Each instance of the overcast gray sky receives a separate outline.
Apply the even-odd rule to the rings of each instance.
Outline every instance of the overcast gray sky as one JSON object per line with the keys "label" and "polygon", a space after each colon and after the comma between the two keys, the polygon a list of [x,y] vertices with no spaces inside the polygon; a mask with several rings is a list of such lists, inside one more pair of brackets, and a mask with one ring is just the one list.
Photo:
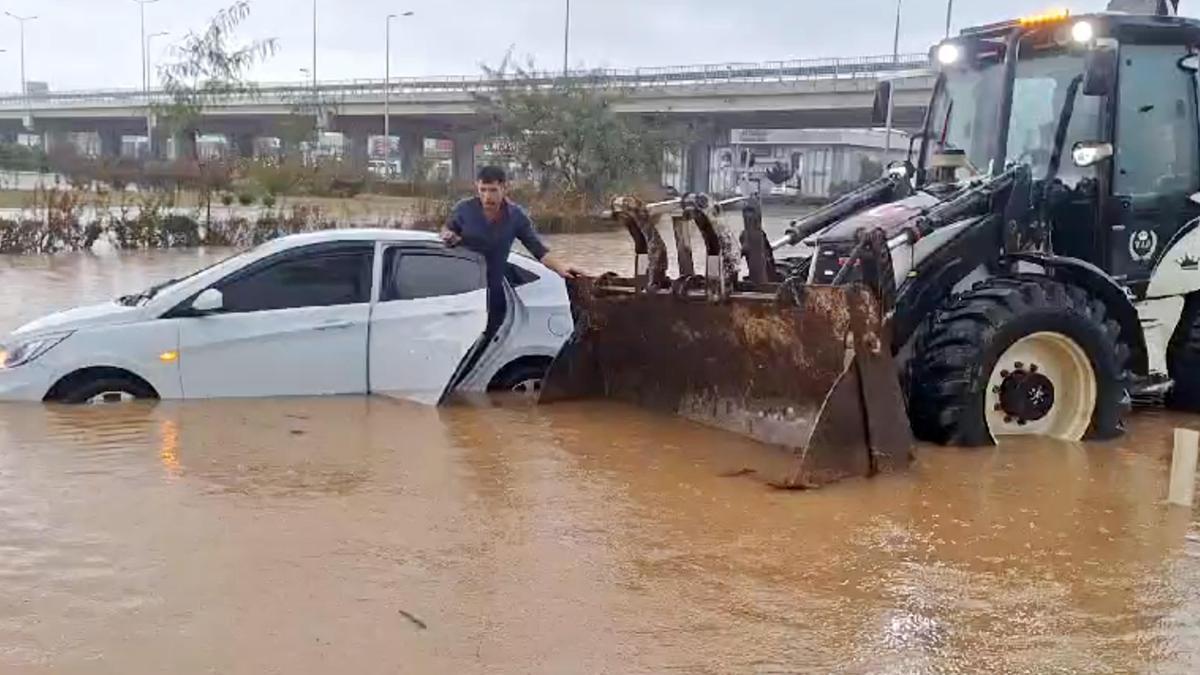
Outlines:
{"label": "overcast gray sky", "polygon": [[[571,65],[626,67],[890,53],[895,0],[572,0]],[[561,68],[564,0],[318,0],[318,73],[321,79],[383,78],[384,16],[409,10],[416,14],[393,23],[393,75],[478,74],[480,63],[497,64],[511,45],[518,57],[532,56],[539,65]],[[26,24],[27,79],[45,81],[55,90],[140,85],[138,8],[133,0],[3,0],[0,9],[39,18]],[[252,0],[252,14],[238,34],[245,39],[272,37],[279,39],[280,52],[254,71],[259,80],[301,80],[312,59],[312,0]],[[160,0],[146,7],[147,33],[168,30],[171,36],[155,39],[151,53],[156,62],[169,57],[165,50],[171,42],[206,25],[206,19],[233,0]],[[984,23],[1059,6],[1078,12],[1102,10],[1107,0],[956,0],[954,26]],[[943,33],[946,0],[904,0],[901,51],[925,52]],[[19,91],[19,34],[16,20],[0,17],[0,89]],[[1184,0],[1184,14],[1200,13],[1200,0]]]}

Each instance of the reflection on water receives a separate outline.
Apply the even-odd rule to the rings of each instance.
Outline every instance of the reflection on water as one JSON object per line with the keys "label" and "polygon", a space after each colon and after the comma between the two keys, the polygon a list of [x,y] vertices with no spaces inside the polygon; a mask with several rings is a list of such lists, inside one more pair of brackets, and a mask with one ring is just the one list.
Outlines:
{"label": "reflection on water", "polygon": [[[1172,426],[1200,421],[1161,413],[1138,415],[1125,439],[1093,447],[1031,441],[972,451],[923,447],[912,472],[809,492],[780,492],[728,470],[758,445],[718,432],[604,402],[538,408],[504,401],[438,409],[380,398],[346,398],[139,404],[97,409],[33,405],[0,406],[0,673],[731,672],[1197,672],[1200,667],[1200,535],[1190,510],[1163,507]],[[213,252],[0,260],[0,331],[52,308],[123,293],[203,264]],[[600,250],[624,260],[624,239],[598,237],[557,241],[563,251]]]}

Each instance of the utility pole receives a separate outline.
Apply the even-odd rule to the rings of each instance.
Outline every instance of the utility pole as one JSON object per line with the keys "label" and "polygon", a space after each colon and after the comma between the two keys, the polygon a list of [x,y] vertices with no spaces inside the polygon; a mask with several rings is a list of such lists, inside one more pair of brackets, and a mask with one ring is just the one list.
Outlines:
{"label": "utility pole", "polygon": [[314,123],[314,148],[318,147],[320,143],[322,129],[321,128],[321,113],[318,86],[317,83],[317,52],[318,8],[317,0],[313,0],[312,5],[312,60],[311,73],[313,85]]}
{"label": "utility pole", "polygon": [[153,39],[157,37],[162,37],[170,34],[166,31],[160,31],[146,36],[146,50],[147,54],[145,67],[147,80],[147,92],[153,84],[154,77],[153,73],[152,56],[152,50],[151,48]]}
{"label": "utility pole", "polygon": [[565,0],[564,40],[563,53],[563,73],[564,79],[569,74],[569,47],[570,25],[570,0]]}
{"label": "utility pole", "polygon": [[153,159],[154,155],[153,127],[154,123],[149,90],[152,78],[151,51],[150,46],[154,38],[168,35],[167,31],[160,31],[147,36],[142,44],[146,56],[144,63],[145,82],[143,91],[147,106],[146,117],[146,128],[148,153]]}
{"label": "utility pole", "polygon": [[[890,160],[892,137],[894,102],[895,79],[888,88],[888,101],[885,140],[885,151],[883,163],[885,168]],[[897,0],[893,50],[893,66],[898,65],[899,41],[901,22],[902,6],[903,0]]]}
{"label": "utility pole", "polygon": [[[389,14],[386,21],[385,52],[385,74],[384,97],[384,119],[385,159],[387,163],[387,170],[390,171],[390,163],[392,155],[391,147],[390,120],[390,45],[391,21],[399,15]],[[415,13],[411,11],[406,11],[398,16],[410,17]]]}
{"label": "utility pole", "polygon": [[947,0],[945,37],[949,39],[951,32],[952,17],[953,11],[953,0]]}
{"label": "utility pole", "polygon": [[139,5],[141,44],[141,53],[142,83],[144,92],[148,88],[149,76],[147,61],[147,54],[145,24],[145,5],[157,2],[159,0],[132,0]]}
{"label": "utility pole", "polygon": [[22,95],[25,103],[27,118],[31,114],[25,67],[25,22],[37,19],[37,16],[30,16],[22,17],[6,11],[5,14],[18,22],[20,26],[20,74]]}
{"label": "utility pole", "polygon": [[312,0],[312,92],[313,98],[317,98],[317,0]]}

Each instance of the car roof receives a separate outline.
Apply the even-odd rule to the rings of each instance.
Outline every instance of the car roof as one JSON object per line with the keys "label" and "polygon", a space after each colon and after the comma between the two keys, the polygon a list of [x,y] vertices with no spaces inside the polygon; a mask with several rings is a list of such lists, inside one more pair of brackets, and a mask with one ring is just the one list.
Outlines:
{"label": "car roof", "polygon": [[422,243],[439,241],[438,236],[431,232],[411,230],[380,228],[338,228],[288,235],[274,239],[262,245],[262,251],[279,251],[303,245],[344,241],[389,241]]}

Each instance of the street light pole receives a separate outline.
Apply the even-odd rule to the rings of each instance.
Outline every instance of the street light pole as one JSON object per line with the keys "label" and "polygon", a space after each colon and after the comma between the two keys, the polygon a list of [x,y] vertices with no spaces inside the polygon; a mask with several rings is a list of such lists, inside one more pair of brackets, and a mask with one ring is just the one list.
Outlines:
{"label": "street light pole", "polygon": [[146,145],[148,154],[152,157],[154,156],[154,123],[149,90],[152,70],[151,63],[151,51],[150,46],[154,38],[168,35],[167,31],[160,31],[145,37],[143,44],[143,51],[145,58],[143,65],[143,70],[145,79],[143,91],[147,106],[146,113]]}
{"label": "street light pole", "polygon": [[[890,160],[892,141],[895,81],[888,87],[888,100],[885,139],[884,167]],[[893,65],[898,64],[899,41],[903,0],[897,0],[893,50]]]}
{"label": "street light pole", "polygon": [[147,54],[145,24],[145,5],[157,2],[159,0],[132,0],[139,5],[141,44],[141,57],[142,79],[143,90],[145,91],[148,86],[149,78],[149,73],[147,63]]}
{"label": "street light pole", "polygon": [[947,0],[946,20],[945,35],[946,39],[950,37],[953,11],[953,0]]}
{"label": "street light pole", "polygon": [[316,98],[317,90],[317,29],[318,27],[317,0],[313,0],[312,7],[312,59],[311,74],[313,82],[314,98]]}
{"label": "street light pole", "polygon": [[[390,119],[390,58],[391,52],[390,47],[391,21],[398,17],[396,14],[389,14],[386,19],[385,52],[385,75],[384,98],[384,124],[385,150],[385,160],[388,164],[389,170],[392,154],[391,148]],[[399,16],[406,17],[412,17],[415,12],[407,11]]]}
{"label": "street light pole", "polygon": [[161,31],[146,36],[146,70],[147,84],[146,88],[147,92],[153,83],[152,49],[151,48],[153,39],[157,37],[162,37],[170,34],[166,31]]}
{"label": "street light pole", "polygon": [[27,21],[35,20],[38,16],[30,16],[22,17],[6,11],[5,14],[18,22],[20,26],[20,73],[22,94],[26,105],[26,114],[29,115],[30,111],[29,99],[25,67],[25,32],[24,28]]}
{"label": "street light pole", "polygon": [[566,77],[569,71],[568,61],[569,51],[570,22],[570,0],[566,0],[565,5],[564,35],[563,56],[563,76]]}

